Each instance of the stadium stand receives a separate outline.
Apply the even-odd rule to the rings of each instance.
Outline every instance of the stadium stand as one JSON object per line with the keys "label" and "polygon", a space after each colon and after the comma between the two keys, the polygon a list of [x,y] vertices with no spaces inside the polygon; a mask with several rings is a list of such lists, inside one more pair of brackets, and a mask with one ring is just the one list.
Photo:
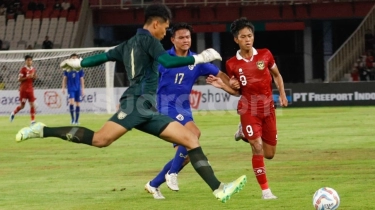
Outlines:
{"label": "stadium stand", "polygon": [[211,7],[216,6],[241,5],[268,5],[272,4],[275,5],[286,4],[290,5],[295,4],[295,5],[302,4],[326,3],[337,2],[348,2],[348,0],[183,0],[185,1],[177,0],[131,0],[133,1],[127,0],[108,0],[104,1],[94,0],[89,0],[91,8],[100,9],[106,8],[107,9],[115,9],[113,8],[121,9],[134,7],[135,8],[144,7],[153,2],[157,2],[165,4],[171,7],[171,8],[176,7],[202,6],[207,6]]}
{"label": "stadium stand", "polygon": [[[26,49],[30,44],[33,49],[41,49],[42,42],[44,41],[45,36],[49,36],[51,41],[54,42],[54,48],[71,47],[74,42],[73,39],[74,25],[77,25],[79,17],[79,12],[82,4],[81,0],[70,0],[70,8],[67,10],[53,10],[54,1],[41,0],[40,2],[44,5],[44,10],[39,10],[37,6],[30,6],[29,3],[33,0],[22,0],[21,3],[20,11],[13,14],[5,14],[0,16],[0,39],[3,43],[2,50],[13,49]],[[31,8],[35,8],[32,11]]]}

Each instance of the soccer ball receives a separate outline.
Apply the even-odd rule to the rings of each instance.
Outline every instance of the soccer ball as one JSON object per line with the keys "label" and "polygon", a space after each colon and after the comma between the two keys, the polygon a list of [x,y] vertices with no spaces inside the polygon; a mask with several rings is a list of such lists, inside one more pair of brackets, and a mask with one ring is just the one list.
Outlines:
{"label": "soccer ball", "polygon": [[316,191],[313,196],[313,205],[316,210],[335,210],[339,207],[340,201],[339,195],[338,194],[334,189],[327,187],[323,187]]}

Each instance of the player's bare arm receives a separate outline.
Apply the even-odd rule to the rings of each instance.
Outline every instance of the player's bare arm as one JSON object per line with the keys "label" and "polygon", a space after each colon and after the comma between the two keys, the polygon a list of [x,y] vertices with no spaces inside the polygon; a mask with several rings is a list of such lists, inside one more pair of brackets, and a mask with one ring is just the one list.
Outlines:
{"label": "player's bare arm", "polygon": [[233,76],[232,76],[229,81],[229,85],[232,89],[239,90],[240,88],[240,84],[238,80]]}
{"label": "player's bare arm", "polygon": [[206,80],[207,83],[213,85],[214,87],[222,89],[232,95],[236,96],[240,96],[239,90],[236,90],[230,87],[228,81],[228,85],[224,83],[222,79],[220,77],[216,77],[212,75],[209,75],[209,76]]}
{"label": "player's bare arm", "polygon": [[[235,90],[237,90],[241,87],[240,86],[237,80],[233,77],[230,79],[228,75],[221,71],[219,71],[219,72],[216,76],[220,78],[224,83],[226,85],[230,87]],[[237,83],[233,82],[236,81],[237,81]],[[234,78],[234,81],[233,80]]]}
{"label": "player's bare arm", "polygon": [[287,100],[285,92],[284,87],[283,79],[280,73],[276,64],[270,69],[270,72],[272,75],[277,88],[278,88],[280,95],[279,99],[280,105],[284,107],[288,106],[288,100]]}
{"label": "player's bare arm", "polygon": [[24,77],[20,76],[18,79],[18,81],[21,82],[34,77],[31,76],[33,75],[29,75]]}
{"label": "player's bare arm", "polygon": [[67,77],[65,76],[63,76],[62,85],[62,93],[65,94],[65,92],[67,81]]}
{"label": "player's bare arm", "polygon": [[85,87],[84,82],[84,78],[82,77],[80,78],[81,84],[81,94],[83,97],[84,93],[84,89]]}
{"label": "player's bare arm", "polygon": [[[196,65],[202,63],[208,63],[215,60],[222,60],[221,56],[215,49],[210,48],[201,52],[200,54],[196,55],[183,57],[175,56],[171,56],[167,53],[160,55],[157,60],[160,64],[167,68],[171,68],[184,66],[191,65]],[[83,67],[92,67],[97,66],[109,61],[117,61],[113,59],[111,60],[108,58],[106,53],[96,55],[92,56],[82,59],[68,59],[63,61],[60,66],[63,70],[80,69]]]}

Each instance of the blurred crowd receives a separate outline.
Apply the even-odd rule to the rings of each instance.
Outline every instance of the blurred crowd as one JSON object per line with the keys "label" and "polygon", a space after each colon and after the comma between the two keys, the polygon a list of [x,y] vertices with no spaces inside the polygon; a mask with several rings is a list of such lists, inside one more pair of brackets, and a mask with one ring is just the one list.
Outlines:
{"label": "blurred crowd", "polygon": [[351,74],[351,80],[354,81],[375,81],[375,63],[374,59],[375,41],[375,37],[373,33],[370,29],[366,29],[365,40],[365,53],[359,57],[355,63],[354,62],[353,68]]}

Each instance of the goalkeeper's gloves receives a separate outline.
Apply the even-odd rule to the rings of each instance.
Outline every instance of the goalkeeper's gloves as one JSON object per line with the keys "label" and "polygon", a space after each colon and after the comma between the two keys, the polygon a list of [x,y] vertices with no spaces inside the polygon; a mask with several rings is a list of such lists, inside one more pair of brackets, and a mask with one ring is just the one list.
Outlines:
{"label": "goalkeeper's gloves", "polygon": [[78,70],[82,69],[81,64],[82,58],[75,58],[77,59],[69,58],[71,59],[67,59],[60,63],[60,68],[61,68],[66,71],[74,70]]}
{"label": "goalkeeper's gloves", "polygon": [[201,63],[206,63],[211,62],[215,60],[222,60],[221,56],[217,51],[212,48],[210,48],[201,52],[200,54],[194,55],[193,56],[195,60],[194,66],[195,65]]}

